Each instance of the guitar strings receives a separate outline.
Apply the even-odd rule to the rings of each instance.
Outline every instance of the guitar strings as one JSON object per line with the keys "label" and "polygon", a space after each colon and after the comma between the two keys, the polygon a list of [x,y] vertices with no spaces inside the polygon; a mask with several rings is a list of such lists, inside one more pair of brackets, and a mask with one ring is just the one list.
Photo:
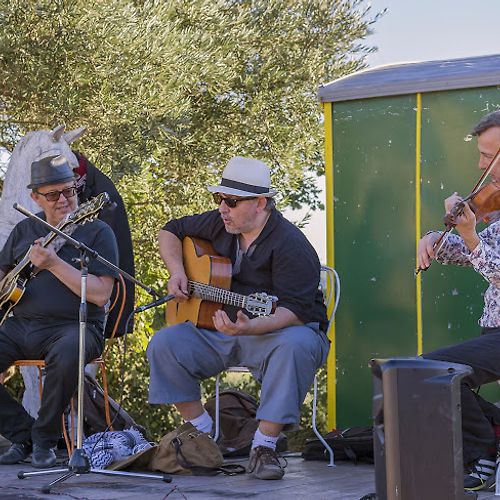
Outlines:
{"label": "guitar strings", "polygon": [[228,303],[229,305],[238,306],[244,308],[247,303],[247,297],[236,293],[226,289],[212,287],[212,286],[197,282],[189,281],[189,289],[190,293],[201,296],[200,298],[214,302],[219,302]]}

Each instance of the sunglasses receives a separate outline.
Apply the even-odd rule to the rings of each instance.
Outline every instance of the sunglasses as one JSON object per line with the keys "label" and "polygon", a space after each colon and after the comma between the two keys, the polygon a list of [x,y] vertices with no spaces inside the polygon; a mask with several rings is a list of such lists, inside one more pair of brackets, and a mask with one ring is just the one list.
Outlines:
{"label": "sunglasses", "polygon": [[235,208],[238,203],[238,202],[242,201],[255,199],[257,198],[256,196],[252,197],[231,198],[229,197],[222,197],[220,193],[213,193],[213,198],[216,204],[219,205],[223,202],[230,208]]}
{"label": "sunglasses", "polygon": [[36,193],[45,197],[47,201],[53,202],[59,200],[61,193],[67,199],[72,197],[76,195],[78,189],[74,186],[71,187],[69,187],[62,190],[51,191],[47,193],[42,193],[37,190]]}

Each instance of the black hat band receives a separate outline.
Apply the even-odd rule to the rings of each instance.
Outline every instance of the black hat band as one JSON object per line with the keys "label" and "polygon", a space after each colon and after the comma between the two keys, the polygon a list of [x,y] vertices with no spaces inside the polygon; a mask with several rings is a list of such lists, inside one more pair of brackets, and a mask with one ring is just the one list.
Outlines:
{"label": "black hat band", "polygon": [[224,187],[232,188],[250,192],[258,194],[269,193],[269,188],[264,187],[260,186],[256,186],[236,181],[228,179],[223,177],[221,181],[220,185]]}

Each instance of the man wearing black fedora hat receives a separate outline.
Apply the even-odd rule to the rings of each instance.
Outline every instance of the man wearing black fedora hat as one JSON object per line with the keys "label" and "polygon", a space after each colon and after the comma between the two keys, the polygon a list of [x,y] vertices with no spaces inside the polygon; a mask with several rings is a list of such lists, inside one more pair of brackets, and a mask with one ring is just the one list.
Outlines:
{"label": "man wearing black fedora hat", "polygon": [[[81,283],[79,265],[75,260],[80,252],[70,244],[64,244],[56,250],[50,245],[42,245],[43,239],[48,233],[47,229],[35,220],[29,218],[17,223],[0,253],[0,278],[4,277],[27,253],[34,268],[27,268],[25,290],[12,312],[0,327],[0,373],[19,359],[45,359],[46,375],[38,419],[33,419],[19,403],[0,384],[0,433],[12,442],[10,449],[0,456],[0,464],[12,464],[25,460],[32,451],[32,466],[42,468],[53,466],[56,461],[54,449],[61,434],[61,416],[77,386],[78,372],[80,287]],[[42,210],[40,216],[56,227],[65,217],[76,209],[78,204],[74,174],[65,157],[57,156],[34,161],[31,166],[31,196]],[[103,347],[104,306],[108,302],[116,275],[112,270],[95,260],[90,260],[87,284],[88,315],[85,356],[87,362],[100,355]],[[77,225],[71,236],[96,250],[102,256],[112,262],[117,263],[116,240],[110,227],[99,219],[83,225]],[[35,268],[39,269],[34,276],[31,271]]]}
{"label": "man wearing black fedora hat", "polygon": [[219,209],[171,221],[164,226],[159,235],[160,253],[170,273],[168,291],[179,303],[189,299],[188,280],[183,261],[182,239],[189,236],[208,240],[219,255],[229,258],[232,264],[232,291],[246,295],[260,291],[279,297],[277,307],[272,315],[265,317],[250,317],[241,310],[227,305],[213,315],[213,329],[200,328],[189,322],[180,323],[158,331],[151,340],[147,350],[151,376],[149,399],[152,404],[173,403],[184,418],[201,431],[211,432],[213,421],[201,404],[199,380],[213,376],[230,366],[247,366],[261,383],[260,405],[257,414],[259,425],[254,437],[247,472],[258,479],[281,479],[285,473],[274,448],[282,428],[299,423],[301,405],[312,383],[316,371],[325,361],[330,346],[325,333],[327,321],[322,295],[319,290],[320,266],[317,254],[300,230],[284,218],[276,208],[273,197],[277,192],[270,188],[270,170],[264,162],[236,156],[230,160],[224,171],[220,185],[208,187]]}

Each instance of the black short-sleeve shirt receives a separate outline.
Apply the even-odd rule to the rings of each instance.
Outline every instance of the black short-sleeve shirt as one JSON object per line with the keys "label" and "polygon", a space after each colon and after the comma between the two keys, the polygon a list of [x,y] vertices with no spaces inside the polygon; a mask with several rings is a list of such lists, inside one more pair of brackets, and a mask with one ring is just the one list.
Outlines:
{"label": "black short-sleeve shirt", "polygon": [[[13,310],[14,316],[32,319],[47,319],[52,318],[73,320],[78,321],[80,297],[75,294],[62,282],[49,271],[41,270],[37,275],[28,280],[24,294]],[[30,246],[36,239],[46,236],[49,231],[41,224],[31,219],[25,219],[15,226],[0,253],[0,269],[5,272],[9,271],[24,257]],[[72,233],[72,237],[98,252],[102,257],[117,265],[118,257],[116,240],[113,232],[107,224],[99,220],[95,220],[78,226],[76,230]],[[65,243],[58,253],[60,258],[80,270],[79,264],[72,260],[79,257],[79,251],[69,243]],[[117,273],[95,259],[91,258],[88,267],[89,273],[98,276],[108,276],[117,277]],[[105,313],[104,309],[88,301],[88,321],[94,321],[103,322]],[[40,212],[39,217],[45,219],[44,214]]]}
{"label": "black short-sleeve shirt", "polygon": [[[261,233],[252,245],[254,248],[243,255],[239,269],[233,276],[231,286],[232,291],[246,295],[256,292],[264,292],[279,297],[278,306],[289,309],[304,323],[319,322],[321,330],[326,331],[327,319],[322,293],[319,289],[320,263],[315,250],[301,231],[289,221],[285,219],[279,211],[273,209],[267,222]],[[182,240],[186,236],[202,238],[208,240],[219,255],[229,258],[234,266],[236,260],[238,245],[238,236],[227,232],[218,211],[214,210],[202,214],[184,217],[169,222],[162,228],[172,233]],[[230,306],[223,307],[234,320],[235,315]]]}

